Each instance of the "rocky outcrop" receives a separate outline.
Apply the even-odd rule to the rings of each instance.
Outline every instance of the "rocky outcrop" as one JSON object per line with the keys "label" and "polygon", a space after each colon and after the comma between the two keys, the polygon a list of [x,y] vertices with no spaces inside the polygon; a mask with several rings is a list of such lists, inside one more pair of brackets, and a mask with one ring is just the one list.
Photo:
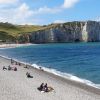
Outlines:
{"label": "rocky outcrop", "polygon": [[25,42],[22,40],[27,40],[28,42],[35,43],[50,43],[59,42],[57,43],[66,42],[93,42],[100,41],[100,23],[95,21],[78,22],[77,22],[78,21],[74,22],[69,22],[61,24],[55,24],[50,27],[47,27],[41,30],[25,34],[22,36],[19,37],[22,38],[20,42]]}

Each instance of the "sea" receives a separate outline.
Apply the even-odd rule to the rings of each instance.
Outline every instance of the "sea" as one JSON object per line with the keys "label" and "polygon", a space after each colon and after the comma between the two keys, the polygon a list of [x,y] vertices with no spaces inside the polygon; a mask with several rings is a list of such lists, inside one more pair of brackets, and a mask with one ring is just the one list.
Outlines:
{"label": "sea", "polygon": [[44,70],[54,74],[71,80],[80,82],[97,88],[100,88],[100,42],[90,42],[88,43],[61,43],[43,44],[39,44],[35,45],[27,46],[12,48],[0,49],[0,55],[17,60],[26,63],[24,64],[29,64],[33,67],[38,68],[43,68]]}

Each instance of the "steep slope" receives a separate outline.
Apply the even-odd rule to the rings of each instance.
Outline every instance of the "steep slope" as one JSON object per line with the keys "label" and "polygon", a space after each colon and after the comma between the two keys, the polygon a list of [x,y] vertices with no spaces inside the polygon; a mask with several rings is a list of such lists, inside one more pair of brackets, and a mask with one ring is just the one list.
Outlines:
{"label": "steep slope", "polygon": [[34,43],[47,43],[60,42],[58,43],[67,42],[93,42],[100,41],[100,23],[98,22],[93,21],[79,22],[75,21],[77,22],[69,22],[62,24],[56,24],[50,25],[40,30],[24,34],[20,36],[21,40],[20,38],[21,41],[19,42],[24,42],[26,41]]}

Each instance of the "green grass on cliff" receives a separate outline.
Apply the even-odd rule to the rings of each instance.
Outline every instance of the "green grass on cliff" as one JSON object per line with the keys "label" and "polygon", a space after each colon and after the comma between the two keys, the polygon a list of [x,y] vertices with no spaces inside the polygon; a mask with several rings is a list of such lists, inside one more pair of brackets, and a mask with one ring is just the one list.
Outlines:
{"label": "green grass on cliff", "polygon": [[10,41],[13,37],[15,40],[17,36],[18,37],[20,34],[29,33],[35,31],[42,30],[51,29],[49,28],[55,27],[58,25],[56,24],[52,24],[45,26],[47,25],[42,26],[34,25],[15,25],[8,23],[9,22],[3,23],[1,21],[0,26],[0,40],[4,40],[8,39],[9,40],[10,38]]}
{"label": "green grass on cliff", "polygon": [[3,32],[8,33],[10,35],[14,36],[14,37],[18,35],[19,33],[23,33],[35,31],[39,30],[43,27],[41,26],[27,25],[13,25],[9,23],[0,23],[0,31]]}

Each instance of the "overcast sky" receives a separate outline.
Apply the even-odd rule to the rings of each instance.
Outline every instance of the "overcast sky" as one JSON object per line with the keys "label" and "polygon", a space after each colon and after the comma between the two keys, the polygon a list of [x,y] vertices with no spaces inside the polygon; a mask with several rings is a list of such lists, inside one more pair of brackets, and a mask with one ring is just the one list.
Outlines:
{"label": "overcast sky", "polygon": [[100,0],[0,0],[0,22],[7,22],[15,24],[38,24],[38,25],[54,23],[59,23],[71,21],[77,21],[94,20],[100,20]]}

